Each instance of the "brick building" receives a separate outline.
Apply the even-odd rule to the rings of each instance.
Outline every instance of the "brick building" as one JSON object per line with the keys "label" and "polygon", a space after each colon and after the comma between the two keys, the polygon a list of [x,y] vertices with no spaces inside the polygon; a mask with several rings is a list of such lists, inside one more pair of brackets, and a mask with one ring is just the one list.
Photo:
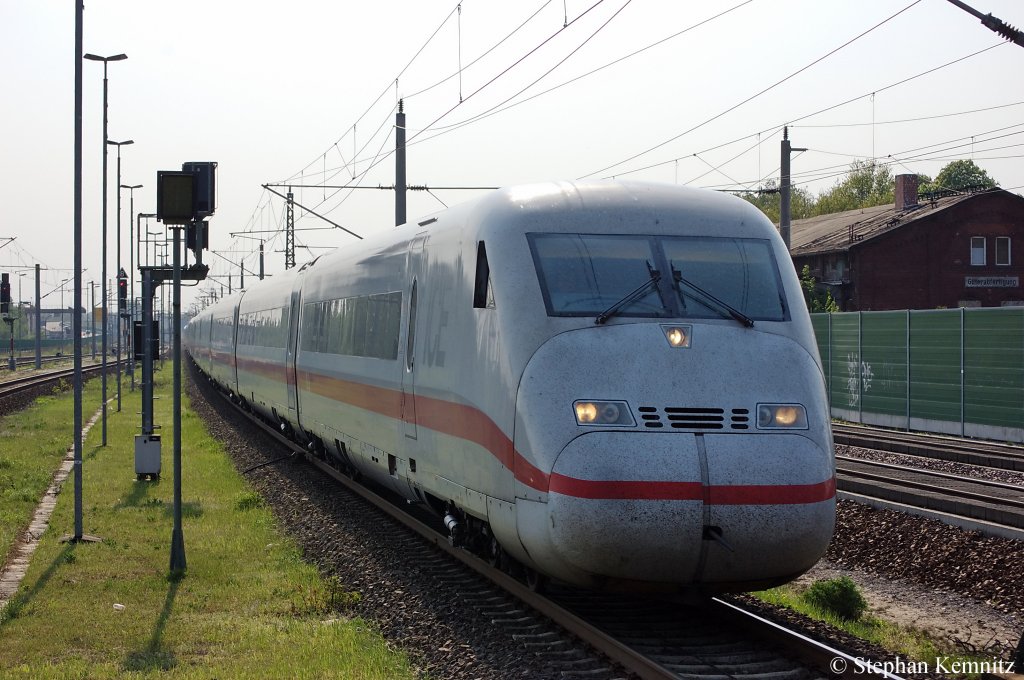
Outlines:
{"label": "brick building", "polygon": [[791,253],[798,273],[808,264],[819,288],[828,288],[843,311],[1024,305],[1024,197],[999,189],[918,199],[916,175],[903,175],[896,177],[896,204],[838,213],[792,222]]}

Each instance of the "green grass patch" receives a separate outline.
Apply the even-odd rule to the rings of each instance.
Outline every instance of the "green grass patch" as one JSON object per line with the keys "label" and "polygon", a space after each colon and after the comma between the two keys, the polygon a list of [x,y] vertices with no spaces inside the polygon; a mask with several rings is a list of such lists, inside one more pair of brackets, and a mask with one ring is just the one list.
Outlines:
{"label": "green grass patch", "polygon": [[878,645],[903,658],[926,663],[933,669],[937,659],[945,659],[944,664],[951,665],[957,662],[991,662],[993,658],[967,654],[947,640],[934,638],[921,629],[884,620],[871,614],[856,584],[848,576],[836,579],[820,580],[806,587],[791,584],[750,594],[765,602],[792,610],[816,620],[823,621],[850,634]]}
{"label": "green grass patch", "polygon": [[[0,420],[0,565],[4,562],[10,551],[12,544],[28,525],[38,503],[51,482],[53,475],[73,440],[73,393],[55,390],[53,395],[39,398],[32,408],[3,416]],[[97,378],[85,383],[83,393],[83,421],[87,422],[99,407],[101,400],[101,380]],[[108,391],[112,394],[111,385],[117,385],[115,380],[108,378]]]}
{"label": "green grass patch", "polygon": [[[155,421],[163,425],[162,479],[154,482],[137,481],[134,472],[134,436],[138,430],[139,393],[124,392],[122,413],[108,418],[108,447],[99,447],[100,426],[92,430],[84,448],[84,533],[102,537],[102,543],[66,544],[58,540],[74,527],[72,485],[67,484],[19,593],[0,614],[0,676],[19,678],[120,678],[124,677],[217,678],[280,677],[408,678],[414,675],[407,658],[390,650],[369,624],[346,613],[360,598],[335,579],[326,579],[303,560],[295,543],[277,531],[272,513],[234,469],[220,445],[209,437],[198,418],[185,407],[183,418],[183,530],[188,568],[181,579],[169,576],[173,496],[171,410],[172,398],[168,384],[159,384]],[[51,414],[49,423],[70,422],[70,402]],[[62,427],[57,436],[66,448],[71,434]],[[157,382],[170,382],[170,363]],[[17,446],[34,446],[29,437]]]}

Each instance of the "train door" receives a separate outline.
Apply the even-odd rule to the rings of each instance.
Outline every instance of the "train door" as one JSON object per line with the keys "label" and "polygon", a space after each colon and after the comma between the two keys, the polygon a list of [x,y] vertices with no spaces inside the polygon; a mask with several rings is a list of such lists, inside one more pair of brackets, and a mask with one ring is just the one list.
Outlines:
{"label": "train door", "polygon": [[231,349],[231,367],[232,391],[237,394],[238,386],[237,354],[239,326],[240,317],[239,312],[241,300],[235,306],[233,312],[234,329],[233,333]]}
{"label": "train door", "polygon": [[288,406],[288,421],[294,426],[299,426],[298,414],[297,381],[296,370],[298,327],[300,316],[301,294],[297,280],[291,293],[288,320],[288,329],[285,371]]}
{"label": "train door", "polygon": [[416,380],[416,340],[418,303],[421,293],[422,279],[426,269],[426,251],[424,247],[427,237],[419,234],[412,242],[407,255],[406,268],[409,279],[406,336],[404,366],[402,372],[401,395],[401,413],[403,434],[410,439],[418,438],[415,388]]}

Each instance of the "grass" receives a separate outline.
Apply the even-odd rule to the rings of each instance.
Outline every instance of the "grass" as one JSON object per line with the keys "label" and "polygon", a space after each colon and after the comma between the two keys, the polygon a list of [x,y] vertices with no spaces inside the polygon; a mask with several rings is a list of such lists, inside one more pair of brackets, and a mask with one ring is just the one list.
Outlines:
{"label": "grass", "polygon": [[935,668],[936,659],[945,659],[947,665],[960,661],[972,662],[992,662],[992,657],[966,654],[946,640],[937,640],[920,629],[884,620],[867,613],[852,619],[837,614],[833,609],[821,606],[821,598],[815,596],[814,585],[828,583],[819,580],[809,588],[789,584],[765,591],[751,593],[757,598],[770,604],[787,608],[819,621],[825,621],[833,626],[859,638],[874,643],[903,658],[928,663],[930,668]]}
{"label": "grass", "polygon": [[[50,484],[53,475],[73,439],[73,423],[71,415],[73,400],[72,392],[62,393],[56,390],[53,395],[39,398],[32,409],[0,417],[0,565],[8,554],[13,542],[27,525],[40,499]],[[87,421],[100,405],[101,382],[98,378],[86,382],[83,393],[83,420]],[[111,386],[115,381],[108,379],[108,391],[112,392]],[[54,425],[63,422],[64,427]]]}
{"label": "grass", "polygon": [[[125,391],[122,413],[108,418],[108,447],[99,447],[99,425],[92,430],[84,448],[84,533],[102,537],[102,543],[64,544],[58,539],[73,528],[73,497],[67,484],[19,593],[0,613],[0,677],[63,678],[193,678],[299,677],[401,678],[414,676],[407,658],[390,650],[368,624],[345,613],[359,598],[303,561],[296,544],[278,532],[271,511],[236,472],[219,444],[208,436],[198,418],[185,407],[183,415],[183,530],[188,568],[181,579],[168,573],[172,525],[171,394],[167,385],[158,385],[155,421],[164,425],[163,478],[156,482],[137,482],[134,472],[133,441],[138,426],[139,394]],[[29,416],[36,423],[68,422],[70,395],[36,408],[54,410]],[[24,457],[32,458],[37,444],[30,429],[3,441]],[[53,440],[65,448],[71,434],[63,426]],[[49,465],[40,461],[37,468],[51,472],[60,456],[51,456]],[[170,382],[170,364],[157,381]]]}

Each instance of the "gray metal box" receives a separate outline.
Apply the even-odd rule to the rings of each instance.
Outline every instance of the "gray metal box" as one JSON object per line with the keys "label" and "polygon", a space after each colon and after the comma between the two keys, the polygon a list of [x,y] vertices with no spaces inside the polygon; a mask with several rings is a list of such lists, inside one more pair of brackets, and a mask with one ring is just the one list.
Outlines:
{"label": "gray metal box", "polygon": [[159,476],[161,472],[161,443],[159,435],[135,435],[135,469],[136,475],[152,475]]}

